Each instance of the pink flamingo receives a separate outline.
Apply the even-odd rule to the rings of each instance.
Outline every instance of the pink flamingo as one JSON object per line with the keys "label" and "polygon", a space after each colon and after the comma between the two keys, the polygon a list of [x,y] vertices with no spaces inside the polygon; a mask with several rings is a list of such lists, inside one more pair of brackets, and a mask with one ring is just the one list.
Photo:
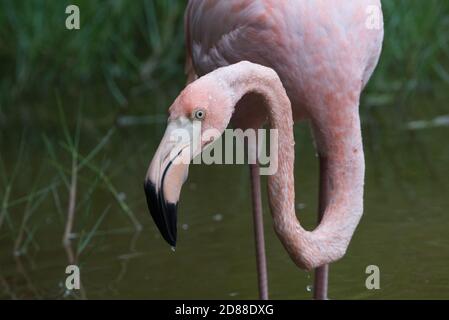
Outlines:
{"label": "pink flamingo", "polygon": [[[167,130],[147,172],[145,187],[149,209],[165,240],[174,246],[176,242],[176,209],[182,184],[187,176],[188,165],[176,164],[168,156],[173,149],[181,147],[170,141],[170,134],[177,128],[191,128],[194,119],[203,121],[202,129],[213,128],[223,131],[230,123],[239,128],[260,128],[267,120],[271,127],[279,130],[279,171],[268,179],[268,196],[276,233],[293,261],[301,268],[309,270],[316,268],[314,298],[327,299],[328,264],[341,258],[345,253],[363,212],[364,157],[358,108],[361,93],[377,65],[382,47],[383,25],[380,0],[360,0],[356,1],[336,0],[302,0],[294,1],[272,0],[190,0],[186,10],[187,69],[190,83],[171,106]],[[296,218],[294,196],[294,143],[292,129],[293,121],[308,120],[311,124],[320,162],[319,225],[312,231],[305,230]],[[268,294],[261,204],[259,166],[251,165],[252,197],[260,298],[267,299]],[[378,27],[368,19],[376,19],[377,13]]]}

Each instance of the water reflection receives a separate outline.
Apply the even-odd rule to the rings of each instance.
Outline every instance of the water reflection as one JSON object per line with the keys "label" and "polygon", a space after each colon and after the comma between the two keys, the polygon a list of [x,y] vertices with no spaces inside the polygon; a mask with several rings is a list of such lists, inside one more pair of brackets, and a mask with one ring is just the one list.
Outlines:
{"label": "water reflection", "polygon": [[[31,172],[48,160],[48,153],[38,145],[29,149],[34,161],[29,161],[31,167],[23,169],[12,191],[7,214],[2,214],[4,221],[0,236],[0,298],[12,299],[33,298],[63,298],[74,299],[91,298],[160,298],[255,299],[257,290],[249,195],[248,169],[244,166],[191,166],[189,178],[180,200],[179,217],[179,244],[175,253],[169,248],[160,236],[147,211],[142,188],[142,180],[149,160],[163,130],[163,125],[157,118],[147,118],[142,126],[137,118],[125,118],[108,144],[93,164],[102,171],[107,179],[101,177],[94,188],[91,181],[99,176],[88,172],[81,176],[79,199],[74,227],[77,236],[65,250],[61,244],[64,222],[64,194],[56,191],[64,183],[55,178],[55,170],[47,168],[39,179]],[[447,191],[449,150],[440,144],[447,139],[449,129],[443,126],[408,131],[379,129],[367,124],[365,129],[366,175],[365,214],[345,258],[331,266],[329,296],[334,299],[449,298],[449,274],[446,269],[449,258],[449,224]],[[274,234],[265,197],[264,205],[270,296],[275,299],[311,299],[312,274],[297,270]],[[317,165],[308,129],[303,126],[296,130],[296,163],[295,174],[297,213],[308,229],[316,222]],[[29,183],[25,177],[32,177],[41,188],[36,188],[35,196],[44,198],[27,222],[19,247],[17,237],[26,207]],[[80,265],[83,291],[66,294],[64,270],[68,264]],[[381,291],[368,291],[365,287],[365,267],[371,264],[379,265],[381,272]],[[2,150],[6,168],[13,168],[17,141],[2,139]],[[90,150],[90,141],[99,141],[98,132],[92,133],[86,130],[83,149]],[[84,230],[84,241],[91,230],[95,231],[80,254],[78,244]],[[13,254],[25,242],[31,244],[23,255]],[[94,230],[100,217],[108,206],[110,211]],[[1,200],[6,199],[3,185],[0,190]],[[142,225],[142,231],[136,231],[135,225]]]}

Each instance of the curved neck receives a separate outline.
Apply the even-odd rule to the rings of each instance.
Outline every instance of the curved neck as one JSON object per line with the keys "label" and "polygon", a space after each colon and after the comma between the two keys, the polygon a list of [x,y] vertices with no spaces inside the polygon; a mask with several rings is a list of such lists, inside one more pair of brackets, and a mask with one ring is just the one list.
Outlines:
{"label": "curved neck", "polygon": [[295,211],[294,168],[294,145],[293,120],[291,104],[286,92],[279,77],[272,69],[250,63],[241,65],[241,62],[238,70],[229,70],[230,72],[226,74],[226,79],[233,92],[233,105],[235,106],[244,95],[251,93],[259,94],[264,100],[270,128],[277,130],[278,135],[277,152],[278,170],[272,175],[268,177],[268,189],[270,206],[275,225],[280,225],[283,220],[287,217],[296,219]]}
{"label": "curved neck", "polygon": [[[363,149],[359,122],[357,116],[357,108],[346,109],[347,115],[343,119],[350,121],[343,125],[344,130],[342,135],[342,127],[334,127],[340,137],[339,143],[335,143],[335,135],[330,135],[331,143],[327,143],[322,151],[328,153],[329,161],[329,171],[324,179],[334,183],[338,183],[339,188],[333,188],[329,195],[329,200],[323,209],[324,215],[323,219],[319,226],[313,231],[308,231],[301,227],[295,212],[294,167],[294,143],[292,110],[290,101],[282,84],[277,74],[271,69],[247,62],[243,62],[220,69],[215,78],[224,90],[229,89],[231,104],[234,109],[243,96],[249,93],[255,93],[261,96],[265,102],[266,111],[271,129],[278,129],[277,168],[275,173],[268,177],[268,194],[271,212],[274,222],[275,231],[294,262],[303,269],[311,269],[340,259],[345,253],[363,211],[363,176],[364,172]],[[333,128],[331,123],[322,123],[320,128]]]}
{"label": "curved neck", "polygon": [[294,261],[301,267],[309,268],[297,247],[303,244],[302,237],[306,232],[300,225],[296,218],[295,209],[294,168],[294,146],[293,121],[291,104],[286,92],[278,76],[272,69],[249,63],[241,63],[229,67],[223,79],[231,89],[233,106],[237,105],[241,98],[250,92],[260,95],[264,100],[270,128],[277,130],[278,135],[277,164],[277,169],[275,173],[268,177],[268,192],[270,208],[274,221],[274,226],[278,236]]}

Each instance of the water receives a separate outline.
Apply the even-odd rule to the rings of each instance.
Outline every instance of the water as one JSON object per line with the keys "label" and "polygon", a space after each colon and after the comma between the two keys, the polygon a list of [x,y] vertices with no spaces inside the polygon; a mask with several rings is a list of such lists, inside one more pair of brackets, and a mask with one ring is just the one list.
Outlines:
{"label": "water", "polygon": [[[74,227],[75,245],[91,231],[101,215],[107,209],[104,219],[78,258],[76,263],[80,266],[83,290],[75,294],[65,291],[65,271],[70,253],[61,246],[67,203],[67,191],[41,142],[42,131],[55,141],[62,137],[59,125],[52,119],[26,117],[27,130],[25,134],[27,145],[19,172],[11,190],[11,200],[24,198],[29,192],[56,183],[56,193],[49,193],[13,207],[0,230],[0,298],[160,298],[253,299],[257,297],[252,221],[250,211],[248,169],[244,166],[192,166],[180,200],[177,249],[172,251],[159,234],[147,210],[142,185],[144,174],[164,129],[160,122],[119,128],[106,146],[94,160],[95,165],[103,166],[118,196],[112,195],[106,182],[100,181],[91,195],[87,195],[96,175],[88,169],[81,170],[77,200],[90,204],[77,209]],[[449,213],[448,178],[449,149],[446,144],[449,128],[443,126],[413,131],[384,129],[365,125],[364,132],[367,171],[366,176],[365,213],[344,259],[331,265],[329,295],[331,299],[435,299],[449,298]],[[264,206],[270,297],[277,299],[311,299],[313,276],[296,268],[274,234],[265,195]],[[312,227],[316,218],[317,164],[308,129],[303,126],[296,130],[296,179],[297,211],[306,227]],[[21,134],[16,122],[2,128],[1,145],[2,156],[8,177],[16,164]],[[81,149],[85,154],[94,147],[107,132],[107,126],[98,126],[86,116],[82,126]],[[366,267],[373,264],[379,266],[381,274],[380,290],[365,289]],[[31,210],[24,239],[26,251],[15,257],[14,247],[24,215]],[[138,233],[118,201],[125,201],[144,228]],[[70,169],[70,157],[58,148],[62,165]],[[0,193],[3,200],[7,190],[3,182]],[[263,179],[263,191],[267,187]]]}

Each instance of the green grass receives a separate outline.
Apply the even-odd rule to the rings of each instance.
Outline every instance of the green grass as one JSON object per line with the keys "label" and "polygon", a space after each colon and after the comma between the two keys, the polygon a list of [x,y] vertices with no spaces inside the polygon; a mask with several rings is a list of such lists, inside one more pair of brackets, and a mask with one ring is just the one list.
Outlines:
{"label": "green grass", "polygon": [[[448,97],[449,92],[443,88],[449,85],[449,25],[449,3],[445,1],[433,0],[427,1],[411,0],[383,0],[383,5],[385,25],[385,38],[380,63],[369,85],[364,103],[368,108],[372,107],[387,106],[390,110],[386,111],[390,119],[396,124],[408,121],[412,115],[420,116],[444,114],[449,112],[447,106],[435,105],[431,106],[431,112],[421,112],[424,110],[411,110],[410,105],[417,100],[422,102],[444,100]],[[422,109],[429,107],[423,103]]]}
{"label": "green grass", "polygon": [[[41,248],[39,242],[46,233],[41,231],[50,223],[57,226],[61,247],[70,247],[71,256],[68,263],[76,263],[84,252],[92,249],[92,243],[100,231],[102,235],[118,230],[100,230],[108,214],[112,211],[123,215],[124,227],[129,232],[140,231],[142,227],[133,210],[114,185],[110,170],[110,162],[103,152],[113,139],[116,129],[112,127],[94,142],[91,135],[86,136],[91,139],[81,147],[83,134],[82,125],[82,110],[81,105],[76,111],[77,117],[73,126],[69,123],[60,98],[56,98],[56,103],[60,108],[56,128],[43,133],[37,138],[26,132],[18,139],[13,137],[12,144],[20,142],[16,151],[8,145],[5,150],[10,152],[0,154],[0,240],[11,244],[11,251],[2,254],[21,257],[37,253]],[[3,147],[9,142],[5,136],[8,130],[0,130],[0,139]],[[98,206],[96,198],[110,199],[104,207]]]}
{"label": "green grass", "polygon": [[[182,1],[167,0],[133,1],[132,5],[126,0],[97,1],[87,0],[70,1],[34,0],[25,1],[1,0],[0,6],[0,68],[7,77],[1,77],[0,87],[5,99],[26,97],[28,95],[39,93],[43,94],[51,88],[58,87],[66,93],[74,93],[84,87],[106,87],[119,103],[126,104],[127,98],[132,92],[140,92],[155,86],[179,73],[183,47],[182,16],[184,5]],[[81,17],[81,30],[70,31],[65,28],[65,7],[73,3],[80,7]]]}

